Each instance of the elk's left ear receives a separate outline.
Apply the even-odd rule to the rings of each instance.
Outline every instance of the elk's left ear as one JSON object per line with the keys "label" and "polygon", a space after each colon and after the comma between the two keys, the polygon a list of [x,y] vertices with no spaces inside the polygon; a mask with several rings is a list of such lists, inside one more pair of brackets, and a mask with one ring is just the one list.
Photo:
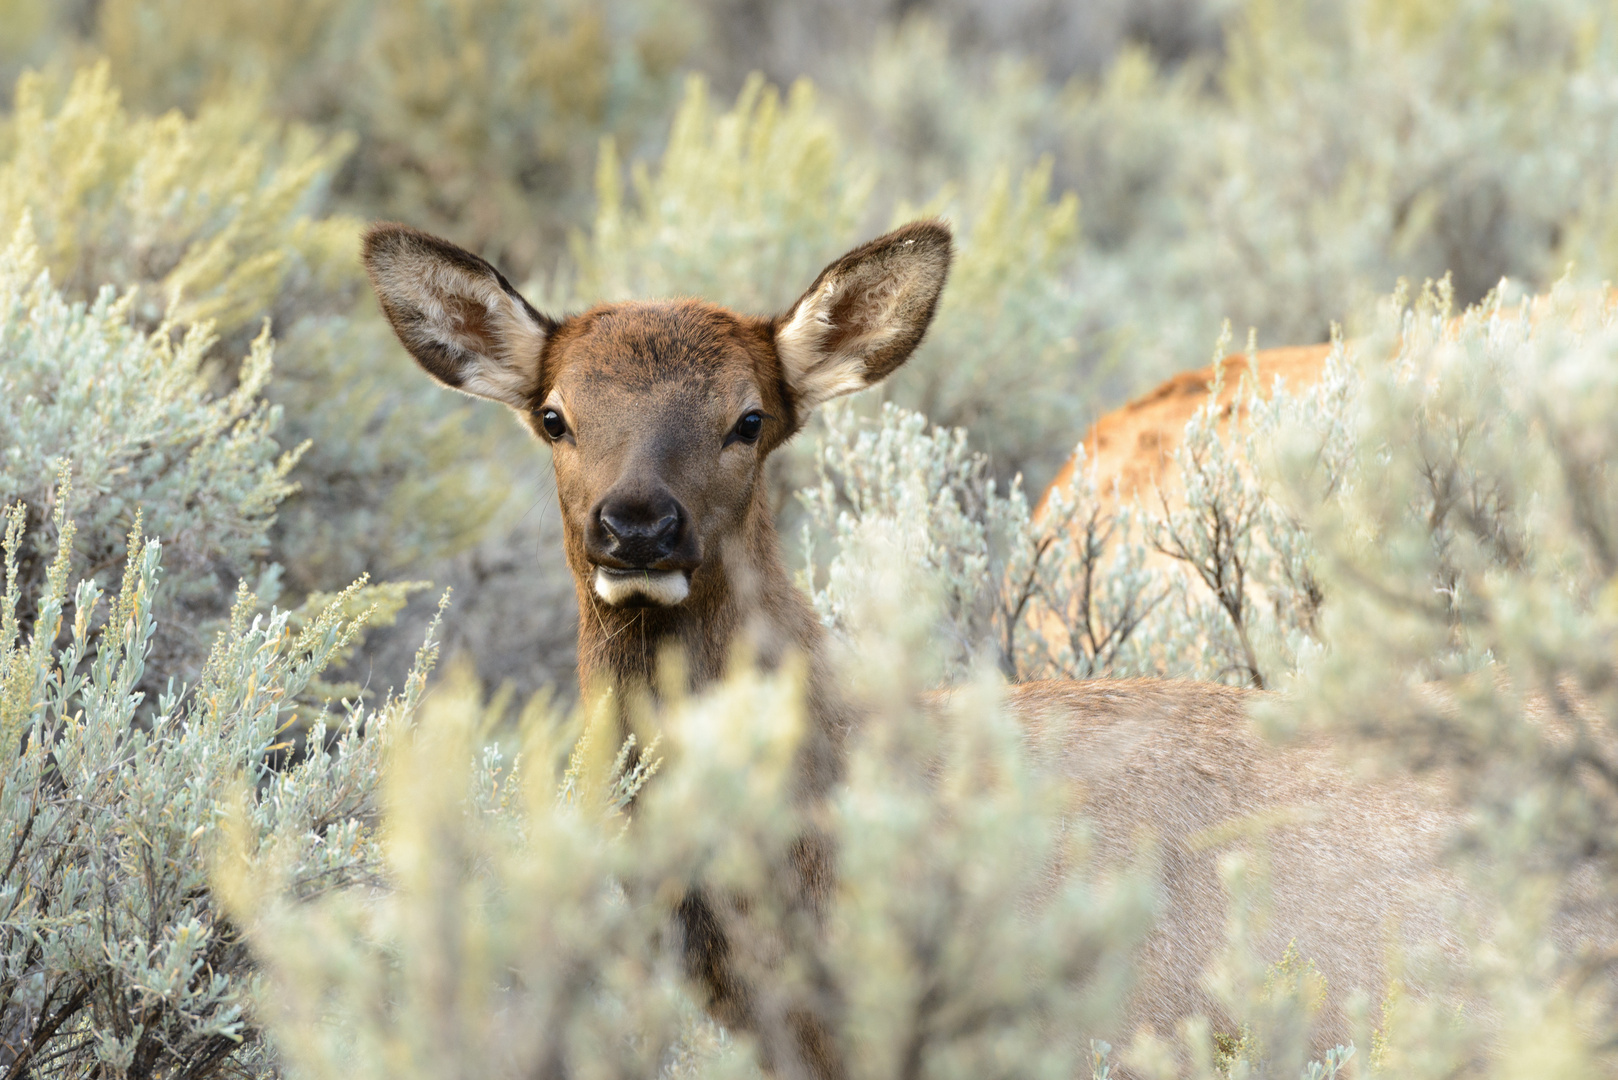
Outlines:
{"label": "elk's left ear", "polygon": [[934,314],[951,262],[951,233],[941,221],[912,222],[843,256],[825,269],[789,313],[775,320],[776,350],[800,420],[808,411],[831,398],[865,388],[884,378],[903,363],[920,342]]}
{"label": "elk's left ear", "polygon": [[383,311],[402,343],[429,375],[446,386],[521,410],[529,407],[541,384],[541,350],[557,324],[534,309],[490,263],[442,239],[402,225],[383,223],[371,227],[364,236],[363,259]]}

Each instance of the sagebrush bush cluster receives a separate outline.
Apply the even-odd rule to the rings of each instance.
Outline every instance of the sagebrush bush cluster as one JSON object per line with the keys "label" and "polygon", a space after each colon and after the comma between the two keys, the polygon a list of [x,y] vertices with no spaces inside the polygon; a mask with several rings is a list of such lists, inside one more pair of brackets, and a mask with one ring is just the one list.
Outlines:
{"label": "sagebrush bush cluster", "polygon": [[[194,326],[176,341],[169,323],[147,332],[131,325],[132,293],[119,298],[105,288],[91,305],[69,303],[53,286],[26,216],[0,257],[0,444],[0,491],[33,512],[27,547],[14,553],[21,569],[16,586],[29,612],[43,592],[59,536],[50,515],[79,522],[74,565],[107,587],[123,563],[123,535],[138,514],[157,532],[169,538],[170,582],[159,611],[165,624],[161,652],[166,670],[179,673],[207,651],[211,620],[224,616],[236,580],[257,581],[269,600],[278,589],[276,569],[265,562],[275,508],[293,489],[288,477],[299,451],[283,451],[274,438],[282,413],[260,397],[273,367],[267,330],[254,339],[232,394],[211,396],[202,367],[213,341],[206,326]],[[72,475],[72,485],[56,488],[64,473]]]}
{"label": "sagebrush bush cluster", "polygon": [[[241,916],[268,964],[263,1013],[296,1076],[758,1076],[753,1039],[723,1033],[701,1018],[682,983],[679,946],[669,926],[671,905],[692,885],[749,898],[745,914],[720,906],[727,934],[759,934],[799,961],[763,978],[809,981],[843,1004],[840,1031],[857,1076],[1075,1075],[1094,1054],[1083,1033],[1102,1024],[1120,999],[1128,948],[1146,928],[1148,893],[1139,880],[1090,885],[1077,872],[1052,885],[1049,867],[1084,865],[1086,837],[1057,813],[1063,797],[1053,777],[1035,768],[989,682],[962,696],[944,730],[890,682],[890,708],[851,758],[848,782],[818,826],[836,840],[847,881],[827,916],[825,936],[804,924],[781,869],[809,821],[791,796],[791,764],[804,721],[800,671],[767,676],[740,672],[710,693],[642,711],[636,726],[659,733],[633,770],[617,744],[613,702],[594,701],[568,726],[539,707],[523,716],[514,758],[478,747],[487,717],[463,676],[426,705],[412,741],[391,763],[383,821],[390,859],[386,892],[348,888],[306,904],[272,859],[250,860],[227,880]],[[922,658],[929,626],[917,621],[865,646],[891,658]],[[898,611],[905,601],[891,576],[885,596],[867,596],[867,614]],[[763,1024],[786,1024],[787,992],[758,1001]],[[959,773],[951,784],[935,784],[926,761]]]}
{"label": "sagebrush bush cluster", "polygon": [[4,849],[0,889],[0,1060],[15,1075],[144,1077],[219,1074],[263,1058],[247,1008],[258,976],[245,944],[215,901],[209,865],[228,815],[240,848],[282,859],[289,888],[305,896],[376,879],[380,841],[367,823],[389,733],[408,716],[422,692],[432,652],[426,648],[401,697],[315,721],[307,735],[308,754],[287,758],[286,727],[295,701],[364,624],[334,605],[295,632],[285,611],[256,616],[257,601],[244,587],[195,680],[144,695],[160,603],[162,546],[132,530],[116,592],[70,575],[75,527],[61,510],[71,503],[66,482],[56,492],[56,548],[39,588],[24,598],[21,577],[27,508],[16,503],[5,511],[4,596],[0,601],[0,844]]}
{"label": "sagebrush bush cluster", "polygon": [[[890,1075],[907,1059],[925,1076],[988,1075],[1111,1070],[1122,1060],[1138,1075],[1259,1075],[1540,1076],[1547,1065],[1603,1072],[1610,987],[1593,974],[1610,931],[1612,872],[1606,857],[1611,616],[1601,552],[1613,482],[1603,467],[1614,313],[1607,299],[1564,290],[1535,313],[1494,303],[1453,321],[1439,296],[1389,303],[1382,337],[1338,359],[1321,392],[1251,398],[1234,426],[1193,421],[1181,468],[1204,471],[1218,453],[1257,503],[1238,542],[1284,563],[1265,518],[1284,507],[1314,545],[1293,551],[1314,576],[1316,648],[1264,657],[1268,679],[1287,690],[1263,709],[1277,733],[1322,728],[1384,769],[1444,768],[1470,824],[1454,867],[1485,906],[1479,924],[1461,927],[1469,959],[1443,976],[1461,997],[1400,995],[1358,1003],[1356,1044],[1305,1065],[1307,1021],[1322,992],[1307,956],[1254,956],[1245,945],[1266,908],[1263,864],[1231,860],[1225,885],[1237,899],[1228,952],[1209,984],[1244,1028],[1227,1039],[1192,1024],[1177,1045],[1148,1038],[1110,1048],[1082,1038],[1104,1027],[1151,903],[1145,880],[1085,885],[1083,823],[1052,834],[1061,797],[998,712],[998,677],[980,667],[942,725],[913,711],[914,696],[963,659],[969,622],[999,599],[971,595],[967,573],[1033,530],[1018,492],[999,497],[962,441],[890,408],[874,426],[837,414],[816,506],[843,484],[836,563],[819,600],[845,636],[844,677],[878,717],[855,738],[848,779],[823,827],[838,837],[843,881],[823,938],[776,919],[771,870],[804,826],[783,782],[799,716],[794,677],[739,674],[706,696],[631,707],[646,750],[636,766],[610,735],[613,705],[596,700],[569,727],[536,705],[505,752],[478,749],[488,720],[465,680],[425,713],[383,813],[392,888],[338,892],[312,909],[286,899],[273,859],[232,871],[231,892],[269,961],[268,1021],[290,1041],[286,1065],[314,1077],[379,1068],[428,1075],[461,1061],[483,1076],[604,1067],[627,1074],[736,1075],[750,1071],[751,1043],[703,1022],[682,991],[667,913],[689,882],[721,883],[753,898],[745,925],[773,933],[846,1007],[842,1036],[863,1073]],[[1108,557],[1214,592],[1182,559],[1148,551],[1150,529],[1132,534],[1138,550]],[[1184,476],[1188,508],[1206,510],[1228,492]],[[1273,569],[1245,579],[1256,595],[1294,579]],[[1236,616],[1208,597],[1228,623],[1203,629],[1234,641]],[[1130,637],[1148,641],[1154,606]],[[1544,505],[1512,497],[1531,483]]]}
{"label": "sagebrush bush cluster", "polygon": [[[930,428],[925,416],[888,404],[871,420],[847,406],[825,410],[817,437],[818,483],[798,493],[809,514],[802,544],[809,559],[803,578],[828,626],[846,625],[845,612],[860,594],[863,570],[850,564],[862,532],[889,532],[902,538],[900,556],[942,582],[941,630],[955,674],[990,659],[1011,679],[1148,675],[1202,678],[1260,687],[1274,684],[1319,644],[1318,614],[1323,600],[1310,537],[1261,476],[1271,446],[1280,430],[1309,442],[1336,489],[1353,482],[1347,464],[1358,444],[1351,425],[1359,384],[1353,353],[1339,343],[1317,384],[1294,392],[1283,384],[1261,388],[1247,372],[1232,406],[1221,404],[1218,381],[1176,445],[1162,493],[1129,501],[1099,490],[1079,444],[1070,481],[1047,492],[1043,506],[1031,507],[1019,475],[1002,495],[987,455],[969,449],[967,431]],[[835,551],[823,567],[816,562],[817,538],[831,538]],[[1229,339],[1220,339],[1215,355],[1224,356]]]}
{"label": "sagebrush bush cluster", "polygon": [[[251,568],[237,551],[217,566],[211,593],[216,614],[230,607],[234,574],[272,572],[294,605],[312,593],[337,591],[364,572],[379,578],[436,566],[478,540],[507,498],[515,477],[491,464],[493,444],[471,425],[476,413],[439,400],[420,380],[372,306],[357,259],[358,220],[323,215],[323,195],[351,140],[267,120],[261,108],[243,94],[213,101],[193,119],[174,112],[150,119],[126,111],[104,68],[95,66],[58,88],[36,75],[19,82],[13,113],[0,126],[0,226],[8,240],[27,217],[43,263],[68,301],[93,301],[105,286],[120,297],[120,316],[147,332],[189,341],[161,384],[129,382],[114,368],[93,407],[109,418],[120,401],[154,414],[169,410],[183,370],[195,367],[192,394],[228,391],[238,403],[264,397],[276,408],[278,440],[301,455],[274,502],[241,518],[258,531]],[[128,506],[109,501],[105,518],[85,522],[80,541],[106,551],[129,525]],[[43,507],[54,467],[14,486],[0,486],[0,496]],[[163,436],[181,442],[204,435],[198,421],[169,414]],[[167,519],[152,522],[170,542],[171,559],[192,557]],[[190,532],[237,528],[235,516],[209,513]],[[266,318],[275,333],[276,378],[268,380]],[[395,678],[407,668],[412,645],[389,670]],[[94,476],[78,490],[101,492],[104,480]],[[94,423],[76,436],[84,440],[106,425]],[[183,633],[182,625],[168,620],[164,635]],[[191,574],[190,562],[174,562],[173,572]],[[66,439],[66,414],[56,435],[35,438]],[[263,581],[265,602],[275,599],[270,580]],[[138,424],[125,437],[139,447]]]}

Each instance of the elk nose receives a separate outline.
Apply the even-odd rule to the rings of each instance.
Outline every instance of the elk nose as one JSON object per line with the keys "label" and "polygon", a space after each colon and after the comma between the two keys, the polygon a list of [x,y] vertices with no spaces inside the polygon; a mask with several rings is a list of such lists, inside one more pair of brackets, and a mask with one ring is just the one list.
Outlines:
{"label": "elk nose", "polygon": [[678,543],[684,515],[678,502],[667,496],[660,498],[609,498],[600,503],[595,515],[597,550],[631,567],[646,567],[667,559],[673,554]]}

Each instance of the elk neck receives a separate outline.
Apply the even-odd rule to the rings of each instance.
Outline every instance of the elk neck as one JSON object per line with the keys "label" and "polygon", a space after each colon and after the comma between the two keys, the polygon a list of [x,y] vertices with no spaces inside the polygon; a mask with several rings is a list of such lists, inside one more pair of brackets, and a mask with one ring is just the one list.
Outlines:
{"label": "elk neck", "polygon": [[570,528],[565,541],[579,606],[578,667],[581,689],[587,692],[604,680],[611,686],[656,688],[655,671],[661,655],[672,646],[681,654],[693,693],[722,678],[733,661],[750,662],[771,671],[793,656],[808,661],[806,701],[809,730],[799,755],[799,795],[811,796],[825,792],[841,776],[842,749],[854,715],[837,689],[823,652],[823,630],[807,598],[793,583],[780,554],[778,537],[761,484],[741,525],[692,576],[690,597],[676,607],[608,605],[594,592],[581,538]]}

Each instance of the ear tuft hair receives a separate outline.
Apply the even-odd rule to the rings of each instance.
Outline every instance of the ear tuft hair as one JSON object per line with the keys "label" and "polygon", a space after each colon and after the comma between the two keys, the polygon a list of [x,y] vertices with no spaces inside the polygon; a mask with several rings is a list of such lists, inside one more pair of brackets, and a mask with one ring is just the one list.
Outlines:
{"label": "ear tuft hair", "polygon": [[848,253],[827,267],[788,314],[776,320],[775,342],[785,379],[800,417],[826,400],[873,385],[899,367],[919,344],[934,315],[952,257],[951,232],[942,221],[929,220],[910,223]]}
{"label": "ear tuft hair", "polygon": [[456,245],[404,225],[380,222],[366,231],[362,257],[383,310],[399,339],[427,373],[445,386],[521,409],[529,407],[540,386],[540,354],[556,323],[535,310],[490,263]]}

